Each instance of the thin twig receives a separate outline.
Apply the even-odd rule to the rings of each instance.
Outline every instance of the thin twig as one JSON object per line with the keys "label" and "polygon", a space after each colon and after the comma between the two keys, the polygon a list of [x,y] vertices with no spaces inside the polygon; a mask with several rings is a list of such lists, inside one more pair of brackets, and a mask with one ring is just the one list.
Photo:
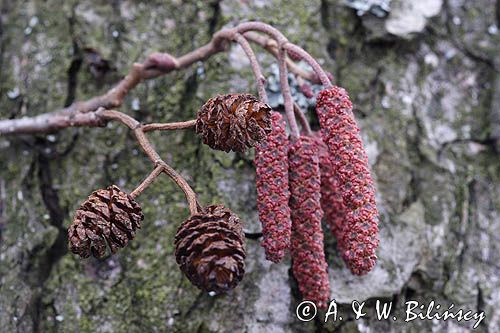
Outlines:
{"label": "thin twig", "polygon": [[[100,115],[103,119],[120,121],[132,130],[139,144],[150,160],[154,163],[156,169],[159,165],[164,173],[165,172],[184,192],[189,205],[191,215],[196,214],[200,205],[197,201],[195,193],[184,178],[165,162],[161,158],[145,135],[141,125],[137,120],[130,116],[115,110],[103,110],[101,107],[96,113]],[[139,187],[139,194],[148,186],[149,186],[154,179],[155,178],[149,179],[149,176]],[[144,184],[144,189],[140,186]]]}
{"label": "thin twig", "polygon": [[324,70],[323,70],[319,64],[310,54],[300,47],[296,45],[286,41],[283,45],[284,49],[291,51],[307,62],[312,68],[318,77],[325,89],[331,89],[332,85],[328,76]]}
{"label": "thin twig", "polygon": [[113,110],[107,110],[103,108],[99,108],[96,112],[96,114],[106,120],[116,120],[124,124],[128,127],[133,130],[134,130],[141,125],[140,124],[137,120],[130,116],[121,112]]}
{"label": "thin twig", "polygon": [[197,214],[200,209],[201,211],[201,206],[198,201],[195,193],[185,179],[175,170],[162,160],[157,163],[162,166],[164,171],[184,192],[189,205],[189,208],[191,215]]}
{"label": "thin twig", "polygon": [[172,130],[185,129],[193,127],[196,125],[196,120],[190,120],[188,121],[183,122],[167,123],[156,123],[146,124],[142,125],[142,128],[143,132],[148,132],[158,130]]}
{"label": "thin twig", "polygon": [[304,114],[297,103],[294,103],[294,110],[295,114],[299,119],[302,129],[305,135],[310,136],[312,135],[312,131],[309,123]]}
{"label": "thin twig", "polygon": [[327,75],[321,67],[317,62],[310,54],[300,47],[294,44],[290,43],[284,35],[280,31],[273,27],[267,24],[260,22],[248,22],[240,24],[236,27],[238,32],[243,33],[249,31],[259,31],[267,34],[271,36],[275,39],[278,44],[279,51],[283,48],[286,50],[292,51],[307,62],[318,76],[321,82],[326,89],[331,88],[331,83]]}
{"label": "thin twig", "polygon": [[151,161],[155,164],[162,160],[161,158],[143,132],[141,127],[139,127],[133,130],[134,134],[139,144],[145,153]]}
{"label": "thin twig", "polygon": [[146,137],[140,126],[134,130],[134,133],[143,150],[154,164],[162,166],[164,172],[181,188],[185,195],[188,202],[191,215],[198,213],[198,203],[196,198],[196,194],[184,178],[164,161],[161,158],[155,150],[150,142]]}
{"label": "thin twig", "polygon": [[270,36],[276,40],[278,44],[282,44],[288,41],[286,37],[277,29],[267,24],[261,22],[251,21],[252,22],[247,22],[239,24],[235,29],[240,33],[244,33],[248,31],[259,31],[264,33]]}
{"label": "thin twig", "polygon": [[164,169],[163,166],[159,165],[158,164],[148,176],[137,188],[133,190],[130,194],[131,197],[134,198],[138,197],[157,177],[162,173]]}
{"label": "thin twig", "polygon": [[278,58],[280,82],[282,93],[284,100],[284,104],[285,112],[290,128],[290,134],[292,139],[295,140],[299,138],[300,134],[294,113],[293,108],[293,102],[288,81],[288,76],[286,62],[286,55],[285,50],[281,47]]}
{"label": "thin twig", "polygon": [[234,39],[242,48],[246,54],[250,62],[255,78],[257,86],[259,97],[261,101],[267,104],[268,102],[268,98],[267,94],[265,90],[265,86],[266,80],[262,73],[260,66],[256,57],[250,45],[246,39],[239,33],[234,34]]}
{"label": "thin twig", "polygon": [[[249,32],[244,33],[244,37],[248,40],[259,45],[267,51],[277,59],[278,57],[278,45],[276,41],[258,33],[253,32],[249,31]],[[314,71],[308,71],[303,69],[299,66],[293,61],[287,57],[287,65],[290,71],[296,75],[314,83],[321,83],[318,77]]]}

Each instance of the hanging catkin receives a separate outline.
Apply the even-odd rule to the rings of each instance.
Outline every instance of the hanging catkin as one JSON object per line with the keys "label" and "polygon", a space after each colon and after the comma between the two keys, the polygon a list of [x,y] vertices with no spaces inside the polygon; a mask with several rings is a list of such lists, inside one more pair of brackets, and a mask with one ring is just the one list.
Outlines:
{"label": "hanging catkin", "polygon": [[282,259],[290,245],[291,226],[290,211],[288,204],[290,194],[288,186],[288,140],[286,132],[286,126],[283,118],[278,112],[273,112],[271,117],[273,129],[261,145],[256,146],[255,159],[256,173],[257,205],[263,232],[263,240],[261,244],[265,249],[267,259],[276,263]]}
{"label": "hanging catkin", "polygon": [[346,210],[345,227],[339,242],[344,260],[354,274],[361,275],[367,273],[374,267],[377,258],[375,252],[378,245],[378,213],[375,201],[375,188],[369,170],[367,157],[352,110],[352,104],[345,90],[339,87],[334,87],[330,89],[321,91],[318,96],[316,110],[320,121],[322,137],[328,148],[339,180],[344,204]]}
{"label": "hanging catkin", "polygon": [[343,233],[345,217],[345,208],[343,202],[339,179],[335,171],[334,165],[330,158],[330,154],[326,145],[322,139],[319,132],[314,132],[314,138],[319,149],[320,168],[321,176],[321,206],[324,212],[324,219],[334,237],[337,239],[338,244],[337,246],[339,250],[342,249]]}
{"label": "hanging catkin", "polygon": [[320,176],[318,150],[314,138],[304,136],[290,144],[289,157],[290,204],[292,221],[292,239],[291,243],[292,269],[303,299],[312,301],[320,308],[326,307],[330,294],[328,274],[324,251],[323,234],[321,227],[321,221],[323,214],[320,202]]}

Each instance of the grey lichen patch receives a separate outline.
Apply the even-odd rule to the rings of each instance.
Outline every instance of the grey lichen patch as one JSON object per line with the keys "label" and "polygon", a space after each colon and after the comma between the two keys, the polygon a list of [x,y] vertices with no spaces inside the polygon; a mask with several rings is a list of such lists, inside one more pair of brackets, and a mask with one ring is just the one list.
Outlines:
{"label": "grey lichen patch", "polygon": [[355,9],[358,16],[361,16],[370,13],[380,18],[385,17],[391,10],[391,4],[392,0],[346,0],[345,2],[347,6]]}
{"label": "grey lichen patch", "polygon": [[428,18],[435,16],[440,12],[443,2],[442,0],[426,0],[417,2],[409,0],[393,0],[391,13],[385,23],[385,27],[389,33],[402,37],[408,37],[412,34],[422,32],[426,25]]}
{"label": "grey lichen patch", "polygon": [[[293,321],[289,314],[291,302],[291,292],[288,281],[288,261],[278,265],[265,261],[262,249],[260,247],[259,254],[255,259],[262,263],[260,269],[262,273],[256,287],[261,291],[254,304],[255,320],[247,320],[248,332],[287,332],[290,325]],[[272,289],[274,293],[265,292]]]}
{"label": "grey lichen patch", "polygon": [[[389,151],[381,154],[378,158],[375,167],[373,168],[377,178],[377,186],[388,207],[388,209],[400,212],[403,208],[409,190],[408,187],[412,186],[411,183],[412,178],[410,165],[407,158],[400,159],[402,154],[404,157],[404,149],[400,155],[394,151]],[[399,186],[394,186],[395,182],[399,184]]]}

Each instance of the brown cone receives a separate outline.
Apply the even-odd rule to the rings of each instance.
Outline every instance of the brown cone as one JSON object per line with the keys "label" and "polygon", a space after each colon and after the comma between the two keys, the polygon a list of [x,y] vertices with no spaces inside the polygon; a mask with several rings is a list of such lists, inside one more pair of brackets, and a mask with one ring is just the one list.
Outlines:
{"label": "brown cone", "polygon": [[245,250],[244,237],[240,220],[232,211],[221,205],[213,205],[205,208],[204,212],[193,215],[180,226],[175,237],[176,254],[176,260],[182,271],[194,285],[203,290],[221,293],[234,288],[242,279],[245,268]]}
{"label": "brown cone", "polygon": [[73,221],[68,230],[69,243],[69,247],[72,252],[83,258],[88,258],[91,254],[95,257],[100,258],[106,254],[106,245],[108,245],[112,253],[115,253],[118,249],[126,246],[135,236],[136,230],[140,228],[140,224],[144,217],[140,205],[126,193],[122,191],[116,186],[112,185],[105,189],[101,189],[93,192],[83,204],[78,209],[75,214]]}
{"label": "brown cone", "polygon": [[225,95],[219,95],[208,100],[201,108],[198,112],[196,127],[196,131],[202,138],[204,143],[214,149],[221,150],[226,152],[233,151],[242,152],[248,147],[253,147],[264,140],[267,135],[271,130],[271,107],[249,94],[227,94]]}

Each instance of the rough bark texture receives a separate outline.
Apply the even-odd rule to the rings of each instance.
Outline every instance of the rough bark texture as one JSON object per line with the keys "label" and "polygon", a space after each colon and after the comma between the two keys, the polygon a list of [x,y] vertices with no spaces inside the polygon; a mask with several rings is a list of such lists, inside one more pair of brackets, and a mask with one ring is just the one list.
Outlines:
{"label": "rough bark texture", "polygon": [[[352,276],[335,250],[335,241],[326,233],[326,253],[330,268],[332,296],[341,304],[344,320],[352,317],[348,304],[353,300],[395,300],[395,316],[404,317],[403,303],[410,299],[484,311],[487,316],[477,331],[500,332],[499,258],[500,202],[500,63],[499,4],[492,0],[413,1],[427,4],[428,8],[412,7],[409,0],[392,0],[388,17],[359,16],[341,0],[305,1],[147,1],[30,1],[2,1],[0,21],[0,117],[5,118],[44,113],[103,92],[127,71],[133,62],[156,50],[181,54],[207,42],[213,32],[227,23],[257,18],[273,25],[324,62],[325,66],[350,93],[378,190],[377,200],[381,215],[379,261],[373,272],[363,277]],[[289,259],[277,265],[267,262],[258,240],[247,240],[247,273],[239,286],[229,294],[212,297],[191,285],[176,266],[173,245],[175,230],[189,215],[182,193],[164,176],[140,197],[146,218],[134,242],[118,254],[105,260],[81,260],[67,252],[66,230],[79,203],[94,190],[114,183],[130,192],[152,168],[127,130],[117,124],[104,129],[70,129],[48,135],[0,138],[0,326],[3,332],[306,332],[411,331],[459,331],[471,323],[448,321],[378,321],[371,315],[360,320],[298,322],[294,314],[299,295],[289,275]],[[229,55],[218,55],[202,65],[145,83],[130,93],[122,110],[146,121],[178,121],[192,119],[205,100],[217,94],[253,90],[252,72],[239,47],[233,46]],[[259,231],[252,155],[211,151],[190,130],[151,135],[161,155],[188,177],[204,204],[223,202],[242,218],[248,231]],[[262,56],[266,72],[271,58]]]}

